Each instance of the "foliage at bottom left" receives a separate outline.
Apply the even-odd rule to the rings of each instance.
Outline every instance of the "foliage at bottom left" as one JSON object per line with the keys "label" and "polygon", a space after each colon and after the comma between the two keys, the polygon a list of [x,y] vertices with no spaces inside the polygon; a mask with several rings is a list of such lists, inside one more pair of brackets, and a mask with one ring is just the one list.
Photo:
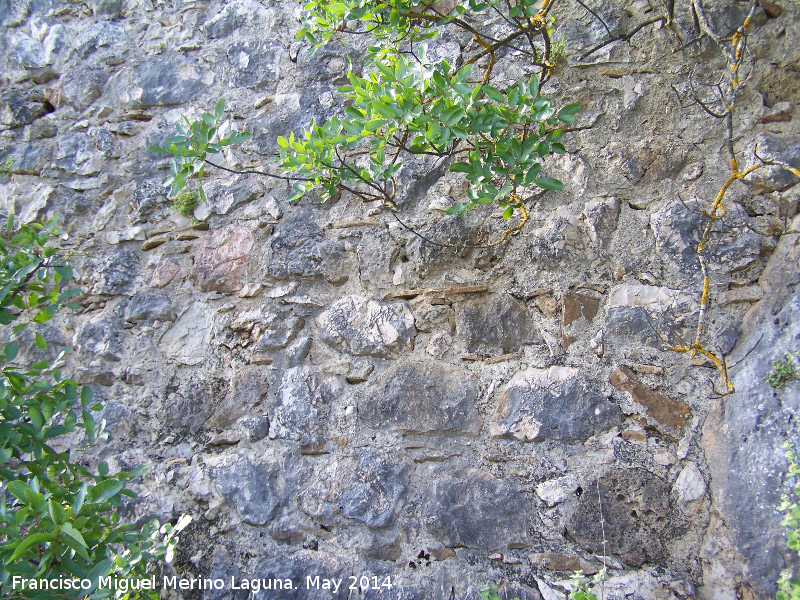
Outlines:
{"label": "foliage at bottom left", "polygon": [[105,437],[102,420],[98,423],[93,416],[103,407],[93,400],[91,388],[79,385],[61,372],[69,348],[53,348],[39,330],[63,308],[77,308],[69,303],[81,290],[65,288],[74,276],[66,254],[57,246],[60,233],[57,219],[16,226],[11,216],[0,239],[0,596],[11,598],[159,598],[158,591],[120,590],[101,585],[102,580],[144,578],[161,561],[171,561],[177,541],[176,534],[189,523],[190,517],[182,517],[175,526],[154,520],[143,525],[126,523],[119,516],[123,500],[137,497],[127,486],[146,471],[144,467],[112,474],[105,461],[95,465],[70,453],[84,450]]}

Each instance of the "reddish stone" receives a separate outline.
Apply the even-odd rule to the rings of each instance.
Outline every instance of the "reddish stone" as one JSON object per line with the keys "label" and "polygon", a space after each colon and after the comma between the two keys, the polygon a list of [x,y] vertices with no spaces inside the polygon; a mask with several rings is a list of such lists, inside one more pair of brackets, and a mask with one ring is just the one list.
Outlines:
{"label": "reddish stone", "polygon": [[610,377],[610,382],[616,389],[629,393],[635,402],[645,407],[647,415],[659,423],[670,427],[679,428],[684,426],[691,412],[691,408],[681,401],[672,399],[658,392],[645,387],[630,368],[621,365]]}
{"label": "reddish stone", "polygon": [[582,317],[588,322],[592,321],[598,312],[601,300],[594,296],[586,294],[574,292],[564,293],[563,300],[563,325],[565,328]]}
{"label": "reddish stone", "polygon": [[156,268],[154,271],[149,286],[156,288],[163,288],[171,282],[180,271],[180,265],[169,259],[164,259]]}
{"label": "reddish stone", "polygon": [[209,237],[203,240],[198,249],[190,276],[194,281],[196,287],[202,291],[235,292],[243,287],[242,281],[254,242],[253,234],[251,230],[245,227],[237,226],[228,226],[215,232]]}

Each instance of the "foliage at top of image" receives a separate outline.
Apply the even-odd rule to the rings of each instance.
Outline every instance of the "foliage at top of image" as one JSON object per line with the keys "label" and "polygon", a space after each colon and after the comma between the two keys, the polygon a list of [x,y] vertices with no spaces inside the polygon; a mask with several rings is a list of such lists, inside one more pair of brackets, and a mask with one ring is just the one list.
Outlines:
{"label": "foliage at top of image", "polygon": [[[515,2],[463,0],[431,3],[403,0],[390,5],[374,0],[350,0],[332,3],[311,1],[305,4],[299,37],[317,49],[338,35],[368,34],[374,43],[366,51],[365,77],[348,70],[349,84],[338,89],[346,100],[344,111],[322,123],[311,122],[300,136],[293,132],[277,138],[278,163],[285,176],[259,171],[229,171],[260,174],[293,181],[291,201],[317,189],[325,200],[344,190],[366,201],[379,201],[386,207],[394,209],[403,160],[427,155],[448,162],[451,172],[463,173],[469,184],[466,200],[450,208],[447,214],[461,214],[475,206],[498,203],[506,220],[519,210],[524,221],[528,219],[523,200],[537,189],[561,190],[563,183],[543,173],[543,158],[567,151],[561,140],[581,109],[576,102],[558,108],[540,92],[555,65],[550,61],[552,18],[547,16],[550,0],[522,0]],[[225,101],[220,99],[214,111],[193,122],[186,118],[177,125],[179,135],[167,138],[162,146],[151,146],[151,150],[172,155],[170,175],[163,179],[174,199],[192,177],[197,176],[200,199],[205,200],[202,182],[207,158],[226,146],[250,139],[249,132],[235,133],[221,140],[216,139]],[[428,45],[448,25],[471,33],[476,46],[460,66],[429,58]],[[497,51],[511,49],[524,55],[528,75],[510,83],[494,70]],[[502,11],[506,32],[488,34],[479,26],[489,10]]]}
{"label": "foliage at top of image", "polygon": [[[318,48],[340,34],[367,34],[377,43],[367,48],[364,78],[349,70],[349,84],[339,90],[349,101],[344,117],[333,117],[323,124],[312,124],[301,137],[278,137],[281,168],[306,180],[294,184],[292,200],[319,186],[324,197],[331,197],[342,188],[365,200],[379,200],[394,207],[397,188],[395,177],[403,167],[403,158],[426,155],[451,161],[450,171],[464,173],[469,184],[467,200],[452,207],[447,214],[460,214],[477,205],[497,203],[505,209],[503,217],[510,218],[516,208],[523,209],[522,198],[536,187],[554,190],[563,189],[562,182],[542,174],[542,159],[550,154],[564,154],[562,124],[573,124],[581,107],[573,102],[558,109],[539,89],[550,73],[547,9],[550,1],[482,2],[474,0],[430,3],[408,0],[387,4],[373,0],[351,0],[333,3],[311,1],[304,5],[303,26],[297,36]],[[447,26],[469,31],[475,41],[475,49],[458,69],[447,61],[428,59],[428,46]],[[509,85],[494,69],[498,49],[511,47],[527,55],[528,76]],[[478,24],[490,9],[502,12],[509,30],[504,34],[481,32]],[[527,45],[522,49],[514,45],[519,38]]]}
{"label": "foliage at top of image", "polygon": [[63,358],[71,348],[52,349],[36,326],[52,319],[61,307],[77,307],[68,302],[81,290],[64,288],[74,275],[56,241],[60,232],[56,219],[14,227],[13,215],[0,239],[0,332],[5,342],[0,350],[0,587],[4,598],[53,598],[53,591],[15,588],[15,577],[26,579],[72,577],[91,580],[91,589],[58,590],[59,598],[101,598],[115,595],[120,598],[159,597],[142,593],[123,594],[98,588],[99,578],[111,574],[121,577],[142,577],[152,561],[169,557],[177,541],[174,534],[186,524],[159,526],[157,520],[138,528],[122,522],[118,510],[124,496],[132,499],[137,495],[125,486],[144,472],[144,468],[112,475],[106,462],[90,468],[73,460],[69,449],[60,450],[56,447],[87,447],[104,436],[103,423],[92,416],[103,408],[93,398],[91,388],[79,385],[62,373]]}
{"label": "foliage at top of image", "polygon": [[764,381],[777,390],[785,388],[789,382],[798,379],[798,373],[795,361],[798,356],[798,351],[787,353],[783,360],[777,359],[771,362],[772,371],[764,377]]}

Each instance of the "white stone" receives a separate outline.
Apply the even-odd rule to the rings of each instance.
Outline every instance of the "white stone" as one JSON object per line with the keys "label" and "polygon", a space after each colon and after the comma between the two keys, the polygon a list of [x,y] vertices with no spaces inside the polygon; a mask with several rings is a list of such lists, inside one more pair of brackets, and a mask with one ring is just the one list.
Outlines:
{"label": "white stone", "polygon": [[569,496],[577,487],[577,482],[574,476],[569,475],[559,478],[546,481],[536,486],[536,494],[550,507],[566,500]]}
{"label": "white stone", "polygon": [[179,364],[194,365],[198,364],[204,360],[212,337],[213,321],[213,312],[205,303],[197,302],[190,307],[160,339],[159,346],[162,351]]}
{"label": "white stone", "polygon": [[684,505],[701,499],[706,494],[706,484],[699,469],[695,463],[690,462],[681,471],[674,485],[673,490],[677,495],[680,503]]}

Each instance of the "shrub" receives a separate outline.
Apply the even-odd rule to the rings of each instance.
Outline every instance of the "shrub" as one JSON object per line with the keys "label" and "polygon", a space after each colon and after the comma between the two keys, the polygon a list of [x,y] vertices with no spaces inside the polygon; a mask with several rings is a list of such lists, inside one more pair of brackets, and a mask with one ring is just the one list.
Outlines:
{"label": "shrub", "polygon": [[[103,427],[92,415],[103,407],[93,401],[91,389],[64,376],[60,367],[69,348],[58,349],[53,359],[33,360],[34,347],[19,351],[23,331],[33,328],[32,343],[40,352],[49,349],[46,339],[34,328],[50,319],[78,293],[79,289],[63,289],[74,276],[61,251],[52,243],[59,232],[55,219],[13,229],[13,217],[9,217],[4,235],[0,239],[0,330],[7,341],[0,352],[0,584],[6,598],[53,598],[52,590],[14,589],[15,576],[26,580],[70,578],[90,579],[92,589],[59,589],[58,596],[103,598],[115,592],[97,588],[100,577],[111,575],[126,578],[143,577],[150,561],[167,557],[176,542],[175,533],[187,523],[184,518],[176,529],[153,521],[139,528],[122,523],[118,510],[123,498],[137,496],[125,485],[144,472],[143,468],[111,475],[105,462],[92,469],[73,461],[70,450],[58,451],[53,446],[55,440],[73,445],[80,436],[86,447],[103,436]],[[140,596],[158,598],[157,592]],[[123,597],[139,597],[138,592]]]}
{"label": "shrub", "polygon": [[[794,447],[787,441],[784,445],[789,468],[787,475],[794,480],[793,497],[784,494],[779,508],[784,514],[782,524],[788,528],[787,537],[787,546],[792,550],[800,555],[800,501],[800,465],[797,460],[797,456]],[[777,600],[800,600],[800,579],[794,578],[791,569],[785,569],[778,581],[779,592],[776,596]]]}

